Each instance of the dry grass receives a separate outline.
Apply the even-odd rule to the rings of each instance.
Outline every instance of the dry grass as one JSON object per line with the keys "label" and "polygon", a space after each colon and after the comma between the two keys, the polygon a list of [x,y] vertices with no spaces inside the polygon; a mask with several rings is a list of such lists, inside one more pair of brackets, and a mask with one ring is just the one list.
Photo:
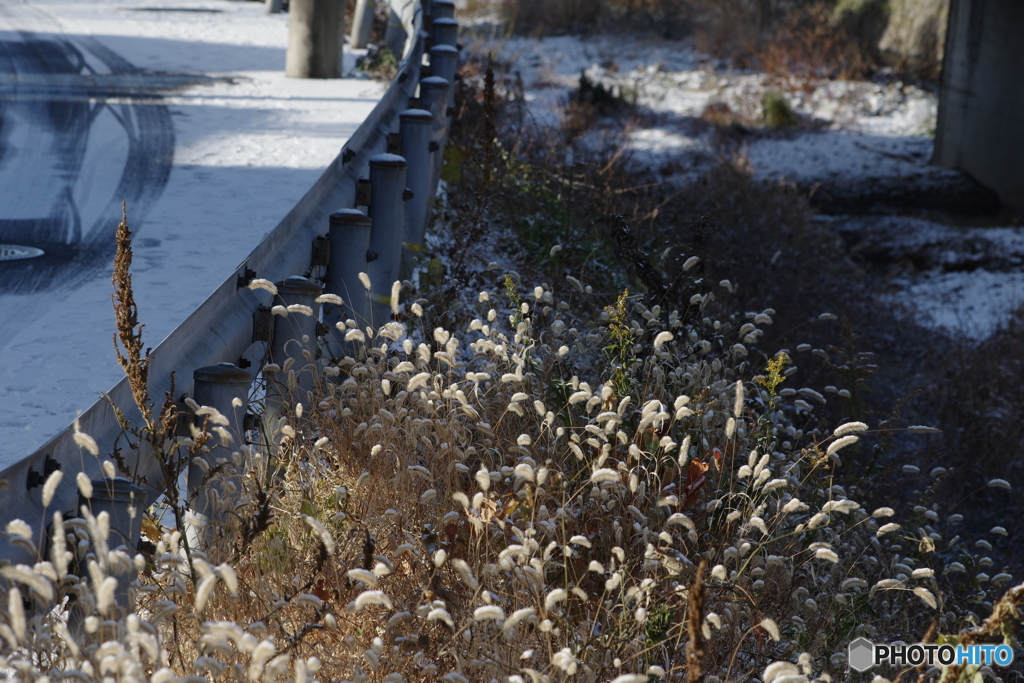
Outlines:
{"label": "dry grass", "polygon": [[[707,2],[696,0],[690,4],[698,49],[730,60],[738,66],[754,68],[787,80],[806,81],[829,77],[853,78],[863,76],[877,66],[876,44],[885,26],[885,16],[879,2],[834,2],[827,0],[812,0],[794,3],[731,0]],[[854,6],[844,12],[845,5]]]}
{"label": "dry grass", "polygon": [[[812,222],[805,203],[790,190],[757,186],[739,158],[723,164],[691,195],[625,185],[615,156],[566,165],[564,148],[517,125],[515,88],[498,84],[466,100],[449,169],[449,221],[457,230],[453,254],[484,248],[487,229],[537,237],[528,247],[504,254],[521,272],[477,271],[450,258],[450,283],[403,304],[400,319],[373,331],[345,322],[348,356],[319,362],[324,372],[315,401],[290,407],[274,426],[277,442],[236,448],[208,477],[226,493],[225,524],[201,547],[185,547],[194,519],[184,501],[171,509],[175,528],[147,527],[157,550],[148,556],[113,544],[106,515],[54,520],[51,545],[34,566],[0,567],[0,666],[26,681],[194,683],[267,682],[537,681],[749,680],[779,659],[796,680],[849,680],[842,654],[852,638],[912,642],[942,634],[982,640],[1015,624],[1018,586],[979,629],[1011,577],[986,563],[985,548],[952,539],[959,525],[941,494],[949,473],[912,470],[907,444],[930,437],[856,400],[871,369],[856,340],[865,310],[850,304],[846,329],[817,317],[823,306],[856,301],[836,237]],[[169,488],[189,460],[209,457],[222,438],[215,413],[190,436],[165,446]],[[113,587],[135,571],[132,600],[118,606]],[[13,522],[4,532],[22,546],[33,531]],[[848,381],[830,393],[823,379],[829,372]],[[59,481],[58,471],[42,489],[45,503]]]}
{"label": "dry grass", "polygon": [[498,0],[497,5],[501,16],[516,32],[531,35],[554,34],[597,30],[601,31],[626,29],[650,31],[666,38],[677,38],[682,36],[689,27],[689,0]]}
{"label": "dry grass", "polygon": [[518,34],[537,35],[589,32],[644,31],[673,39],[692,36],[698,50],[730,61],[737,67],[759,69],[791,83],[830,77],[850,78],[863,76],[879,66],[878,42],[886,26],[886,6],[881,0],[681,0],[501,0],[498,4],[501,16]]}

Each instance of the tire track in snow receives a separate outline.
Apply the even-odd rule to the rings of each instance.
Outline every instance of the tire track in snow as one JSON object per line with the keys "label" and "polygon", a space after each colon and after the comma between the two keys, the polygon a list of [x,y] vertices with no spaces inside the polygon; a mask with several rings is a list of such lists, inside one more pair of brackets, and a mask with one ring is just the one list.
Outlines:
{"label": "tire track in snow", "polygon": [[[0,31],[0,72],[14,75],[0,86],[0,176],[5,182],[0,198],[0,241],[42,248],[46,255],[32,260],[0,262],[0,320],[23,322],[42,313],[44,298],[23,296],[72,289],[110,269],[114,252],[114,235],[120,216],[120,201],[128,203],[130,224],[138,227],[165,187],[170,174],[174,150],[174,131],[170,113],[157,93],[137,86],[145,81],[145,73],[90,36],[76,36],[73,41],[62,34],[58,23],[33,11],[33,25],[41,23],[53,31]],[[97,180],[83,165],[94,126],[103,114],[118,122],[123,168],[101,168],[99,172],[111,176]],[[28,6],[0,7],[0,24],[18,24]],[[86,188],[105,184],[117,184],[110,197],[92,197]],[[89,62],[101,64],[110,74],[98,74]],[[78,204],[86,201],[97,208],[85,213]],[[158,76],[153,85],[167,85]],[[125,86],[116,88],[120,76]]]}

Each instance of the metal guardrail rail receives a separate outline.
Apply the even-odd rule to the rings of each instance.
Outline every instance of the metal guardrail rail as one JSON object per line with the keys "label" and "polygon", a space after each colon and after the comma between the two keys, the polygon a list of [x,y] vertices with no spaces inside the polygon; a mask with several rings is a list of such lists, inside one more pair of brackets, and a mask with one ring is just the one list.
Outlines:
{"label": "metal guardrail rail", "polygon": [[[429,206],[421,195],[410,216],[389,209],[403,206],[413,193],[402,184],[365,188],[368,169],[373,183],[374,169],[400,165],[411,184],[433,196],[448,131],[452,82],[456,65],[454,11],[453,0],[392,0],[391,24],[397,16],[405,33],[399,37],[404,48],[398,73],[378,104],[307,193],[253,251],[195,311],[152,350],[149,360],[149,394],[158,407],[175,377],[175,397],[194,396],[193,372],[219,363],[246,364],[245,357],[253,346],[258,313],[287,295],[246,287],[253,278],[282,283],[293,277],[311,273],[314,265],[322,265],[324,250],[315,248],[329,234],[331,214],[369,204],[364,197],[370,193],[379,207],[371,205],[369,230],[351,232],[353,244],[332,244],[329,251],[346,255],[328,267],[324,280],[328,285],[351,281],[356,276],[339,268],[370,270],[359,256],[367,235],[385,232],[394,238],[385,245],[383,259],[399,265],[412,242],[421,240]],[[27,521],[35,531],[38,549],[49,517],[55,510],[74,511],[78,503],[77,472],[84,472],[90,479],[103,478],[102,459],[111,452],[122,432],[111,404],[118,406],[133,425],[142,421],[125,377],[67,428],[31,454],[0,473],[0,529],[15,517]],[[148,506],[161,494],[157,487],[159,467],[156,460],[140,449],[126,458],[139,473]],[[13,544],[0,532],[0,561],[34,562],[22,546]],[[42,506],[42,482],[57,468],[65,473],[47,509]],[[99,447],[100,456],[93,456],[75,442],[76,431],[90,435]],[[409,162],[394,154],[381,153],[405,151]],[[408,126],[408,139],[403,141],[399,134]],[[428,79],[417,96],[423,77]],[[429,67],[423,64],[429,53]]]}

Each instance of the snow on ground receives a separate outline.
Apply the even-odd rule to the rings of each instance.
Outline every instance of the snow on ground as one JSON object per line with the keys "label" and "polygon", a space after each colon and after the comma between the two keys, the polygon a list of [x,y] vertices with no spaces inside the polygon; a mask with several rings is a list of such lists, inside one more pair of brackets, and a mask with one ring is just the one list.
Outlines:
{"label": "snow on ground", "polygon": [[[322,81],[285,79],[283,73],[287,35],[287,15],[266,15],[262,3],[216,0],[27,0],[9,5],[0,14],[0,32],[62,33],[91,60],[96,42],[139,67],[157,72],[203,74],[218,78],[170,92],[158,104],[169,107],[175,135],[174,160],[166,186],[144,216],[128,207],[130,225],[135,233],[134,285],[146,344],[155,346],[214,290],[305,193],[374,106],[385,88],[381,83],[355,78]],[[113,356],[110,266],[74,290],[17,296],[0,293],[0,355],[0,460],[15,459],[34,450],[67,425],[122,376]],[[110,128],[89,138],[83,175],[73,191],[107,208],[120,202],[112,193],[121,172],[127,141],[122,130]],[[0,217],[11,198],[0,193]],[[354,65],[353,55],[345,56],[348,68]],[[101,74],[105,66],[97,61],[94,67]]]}
{"label": "snow on ground", "polygon": [[885,301],[904,308],[926,325],[979,341],[989,336],[1024,304],[1024,228],[946,225],[919,218],[895,216],[843,218],[834,223],[851,247],[851,252],[866,263],[887,264]]}
{"label": "snow on ground", "polygon": [[[731,69],[726,64],[695,52],[687,43],[624,36],[604,37],[559,36],[485,41],[474,49],[493,51],[522,82],[531,119],[542,125],[559,126],[570,94],[579,85],[581,74],[616,91],[638,105],[629,124],[620,124],[632,168],[678,183],[686,183],[720,158],[723,147],[705,112],[725,112],[747,130],[723,148],[746,156],[756,179],[793,182],[805,187],[869,189],[878,186],[940,187],[960,174],[931,165],[938,96],[913,84],[842,81],[782,82],[765,74]],[[836,227],[846,234],[880,224],[904,256],[940,232],[954,258],[930,262],[921,269],[905,270],[889,279],[884,301],[904,309],[924,325],[977,340],[989,337],[1024,300],[1024,243],[1018,230],[1002,227],[962,228],[908,216],[837,219]],[[768,91],[781,92],[801,120],[794,128],[773,132],[757,128],[763,116],[762,97]],[[983,244],[984,258],[962,258],[975,244]],[[607,136],[587,134],[583,143],[603,144]],[[1003,257],[998,266],[992,263],[996,255]]]}
{"label": "snow on ground", "polygon": [[980,269],[971,271],[944,272],[938,269],[900,276],[891,281],[897,291],[883,295],[882,300],[895,306],[904,307],[924,325],[944,331],[952,335],[961,335],[971,340],[982,341],[988,337],[1024,304],[1024,272],[1002,272]]}
{"label": "snow on ground", "polygon": [[[692,124],[711,105],[725,105],[741,121],[753,124],[762,118],[761,95],[770,90],[784,93],[792,108],[804,118],[807,130],[798,135],[753,136],[747,150],[758,174],[796,179],[807,173],[818,176],[826,163],[831,167],[825,172],[870,170],[876,175],[898,174],[929,157],[937,107],[935,95],[912,85],[841,81],[802,83],[776,82],[766,74],[728,69],[724,64],[695,52],[687,43],[625,36],[593,37],[560,36],[539,39],[516,37],[482,49],[500,48],[498,54],[522,80],[532,117],[542,125],[559,125],[569,93],[578,86],[582,72],[594,82],[616,87],[628,101],[635,98],[641,112],[656,116],[638,116],[631,138],[640,143],[632,146],[634,163],[657,166],[657,155],[672,155],[698,144],[711,145],[710,135],[703,126],[696,133]],[[668,136],[655,146],[648,144],[655,131]],[[808,158],[818,165],[808,166]]]}

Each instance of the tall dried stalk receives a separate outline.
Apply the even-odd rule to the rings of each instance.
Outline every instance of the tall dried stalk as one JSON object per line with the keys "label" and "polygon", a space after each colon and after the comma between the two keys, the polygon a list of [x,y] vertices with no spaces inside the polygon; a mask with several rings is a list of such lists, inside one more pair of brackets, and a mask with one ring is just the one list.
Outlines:
{"label": "tall dried stalk", "polygon": [[703,669],[703,662],[705,655],[705,644],[703,634],[704,602],[704,593],[703,578],[707,565],[707,560],[702,560],[698,567],[694,581],[689,591],[687,628],[689,639],[686,648],[686,666],[688,683],[698,683],[704,680]]}
{"label": "tall dried stalk", "polygon": [[116,233],[116,251],[112,281],[114,292],[112,296],[117,331],[113,340],[118,363],[126,373],[134,400],[148,426],[152,419],[152,408],[148,395],[148,373],[150,348],[143,353],[142,332],[143,325],[138,322],[137,307],[134,298],[130,269],[132,261],[131,233],[127,222],[126,203],[122,202],[123,216]]}
{"label": "tall dried stalk", "polygon": [[[992,613],[980,626],[960,633],[959,638],[959,645],[971,645],[1003,642],[1008,633],[1013,633],[1015,622],[1019,622],[1022,616],[1021,608],[1024,604],[1024,582],[1008,590],[998,602],[994,605]],[[963,679],[966,666],[957,664],[947,668],[939,683],[953,683]]]}

